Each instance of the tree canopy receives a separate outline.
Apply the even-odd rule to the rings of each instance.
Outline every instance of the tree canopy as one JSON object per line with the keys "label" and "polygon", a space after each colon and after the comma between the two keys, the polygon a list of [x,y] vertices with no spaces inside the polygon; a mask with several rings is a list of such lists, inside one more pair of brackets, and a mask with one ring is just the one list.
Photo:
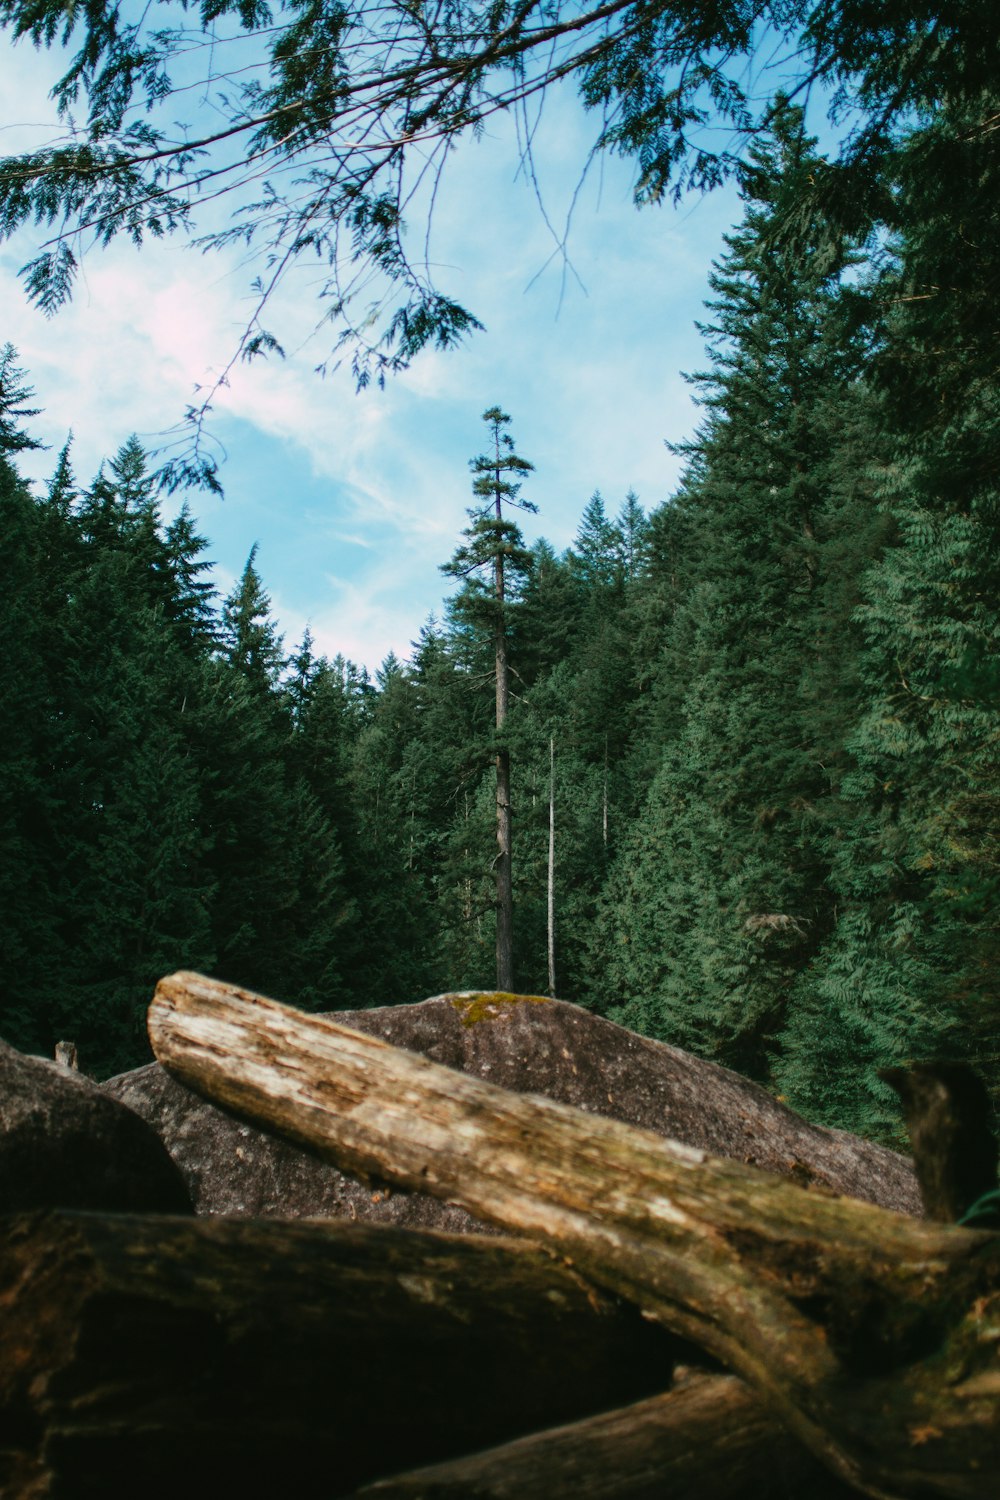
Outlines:
{"label": "tree canopy", "polygon": [[[745,159],[748,146],[770,127],[777,88],[802,104],[813,96],[838,124],[842,148],[794,205],[794,218],[810,217],[818,205],[853,232],[885,215],[900,132],[932,114],[942,99],[974,98],[996,73],[998,41],[992,0],[957,0],[945,7],[918,0],[628,0],[353,0],[209,0],[126,6],[99,0],[77,8],[55,0],[1,0],[0,23],[15,38],[64,52],[66,66],[53,92],[65,127],[62,137],[0,162],[0,236],[37,224],[41,243],[24,270],[28,295],[48,313],[69,297],[84,251],[124,235],[137,243],[184,229],[206,248],[243,245],[253,266],[255,304],[233,359],[281,351],[280,331],[269,327],[268,303],[294,263],[319,262],[318,315],[330,336],[330,358],[350,357],[359,384],[401,369],[427,344],[448,348],[481,325],[436,279],[424,228],[452,148],[499,112],[519,115],[521,150],[529,162],[537,133],[529,108],[563,80],[572,80],[594,120],[592,153],[615,152],[634,162],[637,202],[714,187]],[[206,459],[200,471],[181,460],[166,472],[168,483],[215,476]]]}

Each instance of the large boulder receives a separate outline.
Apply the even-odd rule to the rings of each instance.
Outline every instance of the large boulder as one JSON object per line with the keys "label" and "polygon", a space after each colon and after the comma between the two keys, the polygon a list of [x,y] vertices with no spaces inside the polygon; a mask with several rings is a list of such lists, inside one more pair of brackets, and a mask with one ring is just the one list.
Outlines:
{"label": "large boulder", "polygon": [[[475,993],[443,995],[418,1004],[333,1014],[330,1019],[516,1092],[539,1094],[658,1133],[712,1153],[794,1178],[805,1186],[837,1192],[907,1213],[920,1214],[920,1199],[913,1168],[903,1156],[856,1137],[810,1125],[761,1088],[730,1071],[634,1033],[571,1004],[542,998]],[[184,1175],[198,1213],[289,1217],[346,1217],[453,1230],[481,1228],[464,1210],[420,1195],[358,1183],[302,1149],[275,1138],[205,1102],[154,1064],[107,1081],[104,1092],[142,1115],[156,1128]]]}
{"label": "large boulder", "polygon": [[92,1211],[190,1213],[192,1208],[184,1177],[151,1125],[87,1078],[58,1063],[23,1054],[0,1041],[0,1213],[10,1213],[45,1208],[86,1209]]}

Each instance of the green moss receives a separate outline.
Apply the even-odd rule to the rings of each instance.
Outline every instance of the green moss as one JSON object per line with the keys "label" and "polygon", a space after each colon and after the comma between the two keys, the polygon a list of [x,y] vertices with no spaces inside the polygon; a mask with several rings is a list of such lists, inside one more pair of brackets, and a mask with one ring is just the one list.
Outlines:
{"label": "green moss", "polygon": [[507,1008],[525,1004],[549,1004],[549,998],[535,995],[521,995],[504,992],[474,992],[453,997],[450,1002],[458,1013],[463,1026],[472,1026],[484,1021],[493,1020]]}

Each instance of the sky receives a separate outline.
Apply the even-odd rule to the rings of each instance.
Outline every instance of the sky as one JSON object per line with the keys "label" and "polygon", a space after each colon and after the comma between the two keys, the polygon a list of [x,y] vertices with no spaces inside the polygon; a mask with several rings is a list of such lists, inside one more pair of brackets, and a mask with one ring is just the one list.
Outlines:
{"label": "sky", "polygon": [[[710,267],[740,209],[732,190],[657,208],[634,207],[629,164],[609,160],[593,170],[576,205],[568,245],[573,270],[567,275],[531,186],[518,176],[513,127],[501,120],[455,153],[435,211],[432,245],[442,285],[487,326],[456,351],[425,353],[384,388],[355,393],[349,368],[319,378],[313,370],[327,350],[309,338],[316,308],[310,269],[294,278],[273,318],[288,358],[240,367],[216,401],[211,430],[224,449],[224,500],[196,490],[186,496],[209,543],[217,587],[224,596],[242,571],[251,548],[289,652],[309,626],[319,650],[376,670],[390,651],[405,659],[426,618],[440,612],[450,586],[438,569],[455,548],[472,499],[469,460],[484,448],[483,410],[498,404],[510,414],[517,451],[536,466],[523,491],[540,512],[523,520],[527,541],[544,535],[559,552],[572,542],[584,507],[596,489],[613,516],[631,488],[649,511],[671,496],[680,463],[665,445],[691,435],[698,417],[682,373],[703,367],[703,344],[694,322],[702,316]],[[205,255],[180,238],[135,249],[121,243],[88,256],[73,302],[48,321],[25,301],[17,270],[38,251],[38,235],[26,232],[0,247],[0,343],[14,343],[44,412],[31,426],[51,451],[23,457],[21,472],[43,484],[70,429],[76,478],[85,483],[133,431],[154,450],[194,397],[228,362],[250,305],[247,274],[234,253]],[[46,95],[57,72],[50,56],[1,44],[0,152],[23,149],[42,137],[55,112]],[[595,128],[569,93],[549,103],[537,146],[537,169],[548,220],[562,226]],[[165,517],[179,508],[179,499],[164,501]]]}

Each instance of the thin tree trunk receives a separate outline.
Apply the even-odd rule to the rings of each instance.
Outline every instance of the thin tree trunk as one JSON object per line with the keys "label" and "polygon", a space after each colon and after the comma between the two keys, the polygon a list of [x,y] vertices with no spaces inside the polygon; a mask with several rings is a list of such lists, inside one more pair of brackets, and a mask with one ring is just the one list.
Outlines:
{"label": "thin tree trunk", "polygon": [[602,801],[602,833],[603,843],[606,849],[608,842],[608,738],[605,734]]}
{"label": "thin tree trunk", "polygon": [[548,980],[549,994],[554,997],[556,992],[555,945],[555,805],[554,736],[550,736],[549,820],[549,832],[547,886],[547,936]]}
{"label": "thin tree trunk", "polygon": [[[509,992],[514,988],[513,968],[512,832],[510,760],[509,751],[499,742],[496,754],[496,811],[497,851],[495,865],[496,903],[496,982],[498,990]],[[509,672],[504,615],[504,580],[503,553],[496,558],[495,586],[497,614],[495,632],[496,727],[498,742],[506,724],[509,700]]]}
{"label": "thin tree trunk", "polygon": [[496,989],[506,992],[513,992],[513,914],[511,854],[512,828],[510,792],[510,759],[507,750],[498,750],[496,760],[497,842],[496,871]]}
{"label": "thin tree trunk", "polygon": [[456,1201],[479,1217],[541,1237],[592,1280],[637,1302],[647,1313],[732,1366],[815,1454],[848,1481],[878,1497],[932,1495],[993,1500],[1000,1456],[1000,1236],[912,1221],[855,1201],[831,1197],[593,1115],[532,1096],[516,1096],[315,1017],[198,976],[181,974],[160,982],[149,1012],[150,1035],[158,1059],[191,1086],[226,1107],[308,1144],[346,1168]]}
{"label": "thin tree trunk", "polygon": [[[464,892],[463,917],[467,928],[471,929],[473,912],[472,885],[471,875],[466,874],[463,882]],[[464,811],[465,837],[468,838],[468,827],[470,819],[470,804],[468,791],[464,795]],[[470,850],[468,844],[464,844],[462,851],[464,866],[468,871],[470,859]]]}

